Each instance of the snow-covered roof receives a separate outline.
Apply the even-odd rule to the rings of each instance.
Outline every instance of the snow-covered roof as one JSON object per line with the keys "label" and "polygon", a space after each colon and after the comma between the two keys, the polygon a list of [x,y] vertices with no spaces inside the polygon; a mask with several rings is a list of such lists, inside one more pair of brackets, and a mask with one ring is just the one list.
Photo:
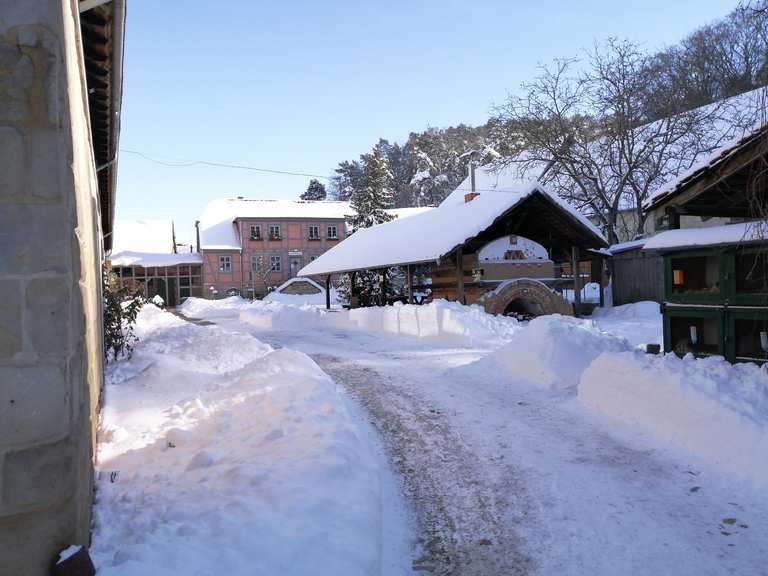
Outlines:
{"label": "snow-covered roof", "polygon": [[112,266],[132,266],[155,267],[174,266],[188,264],[202,264],[202,254],[188,252],[159,254],[155,253],[145,253],[128,251],[124,251],[113,255],[110,260]]}
{"label": "snow-covered roof", "polygon": [[768,128],[768,122],[761,120],[743,134],[731,139],[727,142],[701,158],[687,170],[683,172],[676,178],[670,181],[660,188],[646,204],[646,210],[650,209],[669,198],[698,176],[705,171],[713,168],[725,161],[732,155],[738,152],[742,146],[750,142]]}
{"label": "snow-covered roof", "polygon": [[202,249],[238,250],[241,248],[238,234],[234,223],[237,218],[260,218],[283,219],[293,218],[308,219],[343,219],[350,214],[349,202],[321,201],[262,200],[256,199],[227,199],[215,199],[207,205],[200,219],[200,236]]}
{"label": "snow-covered roof", "polygon": [[384,267],[405,264],[435,261],[448,254],[458,246],[475,237],[488,228],[500,217],[535,192],[541,193],[559,206],[594,237],[596,245],[605,241],[597,228],[585,217],[572,207],[540,184],[532,181],[505,181],[503,191],[482,193],[471,202],[465,203],[462,195],[461,203],[445,202],[435,209],[368,228],[359,230],[300,270],[302,276]]}
{"label": "snow-covered roof", "polygon": [[113,255],[123,252],[131,252],[165,254],[174,253],[174,229],[172,220],[158,219],[143,219],[139,220],[116,220],[114,224],[112,251]]}
{"label": "snow-covered roof", "polygon": [[639,239],[615,244],[610,246],[606,251],[610,254],[616,254],[632,250],[637,249],[643,248],[648,240],[647,238]]}
{"label": "snow-covered roof", "polygon": [[[344,219],[355,212],[347,201],[300,201],[278,200],[236,199],[217,199],[207,205],[200,219],[200,227],[201,249],[240,250],[240,239],[234,223],[236,219],[255,218],[287,219],[294,218],[323,220],[332,219]],[[390,208],[386,212],[398,218],[410,217],[433,209],[433,207]]]}
{"label": "snow-covered roof", "polygon": [[762,221],[750,222],[702,228],[679,229],[663,232],[647,240],[644,246],[645,250],[654,250],[677,249],[701,246],[711,246],[737,244],[764,241],[768,238],[768,222]]}

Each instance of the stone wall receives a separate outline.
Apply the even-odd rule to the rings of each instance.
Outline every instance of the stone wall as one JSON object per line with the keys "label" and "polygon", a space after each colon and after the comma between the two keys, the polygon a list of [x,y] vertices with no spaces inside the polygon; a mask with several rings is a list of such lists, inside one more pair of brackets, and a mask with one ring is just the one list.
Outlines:
{"label": "stone wall", "polygon": [[102,257],[97,188],[90,135],[76,0],[0,0],[0,245],[0,575],[44,575],[57,552],[70,544],[88,544],[93,486],[92,478],[96,417],[102,374],[100,263]]}

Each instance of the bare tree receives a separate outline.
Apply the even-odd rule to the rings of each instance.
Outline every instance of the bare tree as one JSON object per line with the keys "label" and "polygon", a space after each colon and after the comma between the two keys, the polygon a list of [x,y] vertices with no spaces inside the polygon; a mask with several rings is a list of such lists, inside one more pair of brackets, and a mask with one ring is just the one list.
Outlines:
{"label": "bare tree", "polygon": [[[597,217],[610,242],[619,240],[618,222],[620,210],[634,210],[634,234],[643,234],[645,217],[642,205],[661,185],[689,167],[704,153],[711,150],[733,135],[732,124],[743,125],[738,106],[734,109],[721,102],[650,121],[646,106],[649,80],[648,57],[632,42],[610,39],[586,54],[582,60],[557,60],[552,67],[543,67],[542,72],[533,82],[524,84],[522,96],[511,96],[498,111],[498,121],[506,127],[506,137],[514,142],[519,152],[503,161],[506,166],[515,166],[522,177],[538,177],[579,208]],[[670,87],[663,96],[677,109],[675,87]]]}

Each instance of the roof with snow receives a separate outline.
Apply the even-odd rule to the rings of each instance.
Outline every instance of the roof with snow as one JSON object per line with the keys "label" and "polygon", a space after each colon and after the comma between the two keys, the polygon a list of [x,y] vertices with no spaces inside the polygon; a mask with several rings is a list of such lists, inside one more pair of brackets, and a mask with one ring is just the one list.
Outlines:
{"label": "roof with snow", "polygon": [[113,246],[109,260],[112,266],[173,266],[181,264],[194,264],[202,262],[200,254],[187,252],[176,253],[174,226],[172,220],[148,220],[116,220],[114,226],[114,233]]}
{"label": "roof with snow", "polygon": [[648,238],[643,238],[630,241],[615,244],[610,246],[607,250],[608,253],[612,255],[643,248],[648,240]]}
{"label": "roof with snow", "polygon": [[436,209],[357,231],[339,244],[303,268],[299,274],[306,276],[438,261],[460,246],[473,252],[496,238],[510,234],[518,234],[563,254],[573,246],[588,248],[602,248],[607,245],[599,231],[588,219],[538,182],[506,180],[499,191],[482,193],[470,202],[456,202],[447,200]]}
{"label": "roof with snow", "polygon": [[142,219],[140,220],[115,220],[114,227],[112,249],[112,254],[128,251],[144,253],[154,253],[161,254],[174,252],[174,225],[172,220],[158,219]]}
{"label": "roof with snow", "polygon": [[241,250],[240,238],[234,223],[238,218],[266,218],[278,220],[287,219],[343,219],[350,213],[349,202],[272,200],[235,198],[215,199],[207,205],[200,219],[200,233],[201,249]]}
{"label": "roof with snow", "polygon": [[696,247],[703,247],[746,244],[766,241],[768,229],[768,222],[764,221],[749,222],[712,227],[670,230],[656,235],[645,242],[644,249],[649,250],[673,250]]}
{"label": "roof with snow", "polygon": [[733,139],[704,157],[688,170],[659,190],[646,207],[646,211],[653,210],[666,205],[678,207],[684,206],[687,214],[746,217],[750,215],[749,201],[745,194],[750,174],[749,165],[758,158],[768,156],[768,122],[762,120],[743,135]]}
{"label": "roof with snow", "polygon": [[[322,220],[337,219],[343,220],[355,212],[347,201],[305,201],[249,199],[239,198],[237,199],[217,199],[207,205],[200,219],[200,231],[201,249],[216,250],[241,250],[240,237],[234,222],[238,219],[263,218],[279,220],[288,219]],[[393,208],[385,211],[399,219],[422,213],[433,209],[433,207]]]}

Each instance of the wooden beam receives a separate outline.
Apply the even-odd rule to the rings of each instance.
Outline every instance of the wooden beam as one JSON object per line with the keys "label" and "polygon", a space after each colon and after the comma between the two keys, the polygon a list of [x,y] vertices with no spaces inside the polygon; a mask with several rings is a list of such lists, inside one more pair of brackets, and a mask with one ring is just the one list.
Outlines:
{"label": "wooden beam", "polygon": [[463,263],[463,252],[462,247],[458,247],[456,253],[456,270],[457,292],[457,301],[463,304],[465,303],[464,278]]}
{"label": "wooden beam", "polygon": [[406,270],[407,292],[408,304],[414,304],[413,287],[413,280],[412,269],[410,265],[406,265]]}
{"label": "wooden beam", "polygon": [[387,287],[387,268],[383,268],[381,272],[381,285],[380,304],[385,307],[387,303],[386,295]]}
{"label": "wooden beam", "polygon": [[571,262],[573,278],[574,300],[574,305],[575,315],[579,317],[581,305],[581,283],[579,267],[579,248],[575,246],[571,248]]}
{"label": "wooden beam", "polygon": [[331,284],[331,275],[327,273],[325,280],[325,285],[326,295],[325,293],[326,299],[326,309],[330,310],[331,306],[330,292]]}

